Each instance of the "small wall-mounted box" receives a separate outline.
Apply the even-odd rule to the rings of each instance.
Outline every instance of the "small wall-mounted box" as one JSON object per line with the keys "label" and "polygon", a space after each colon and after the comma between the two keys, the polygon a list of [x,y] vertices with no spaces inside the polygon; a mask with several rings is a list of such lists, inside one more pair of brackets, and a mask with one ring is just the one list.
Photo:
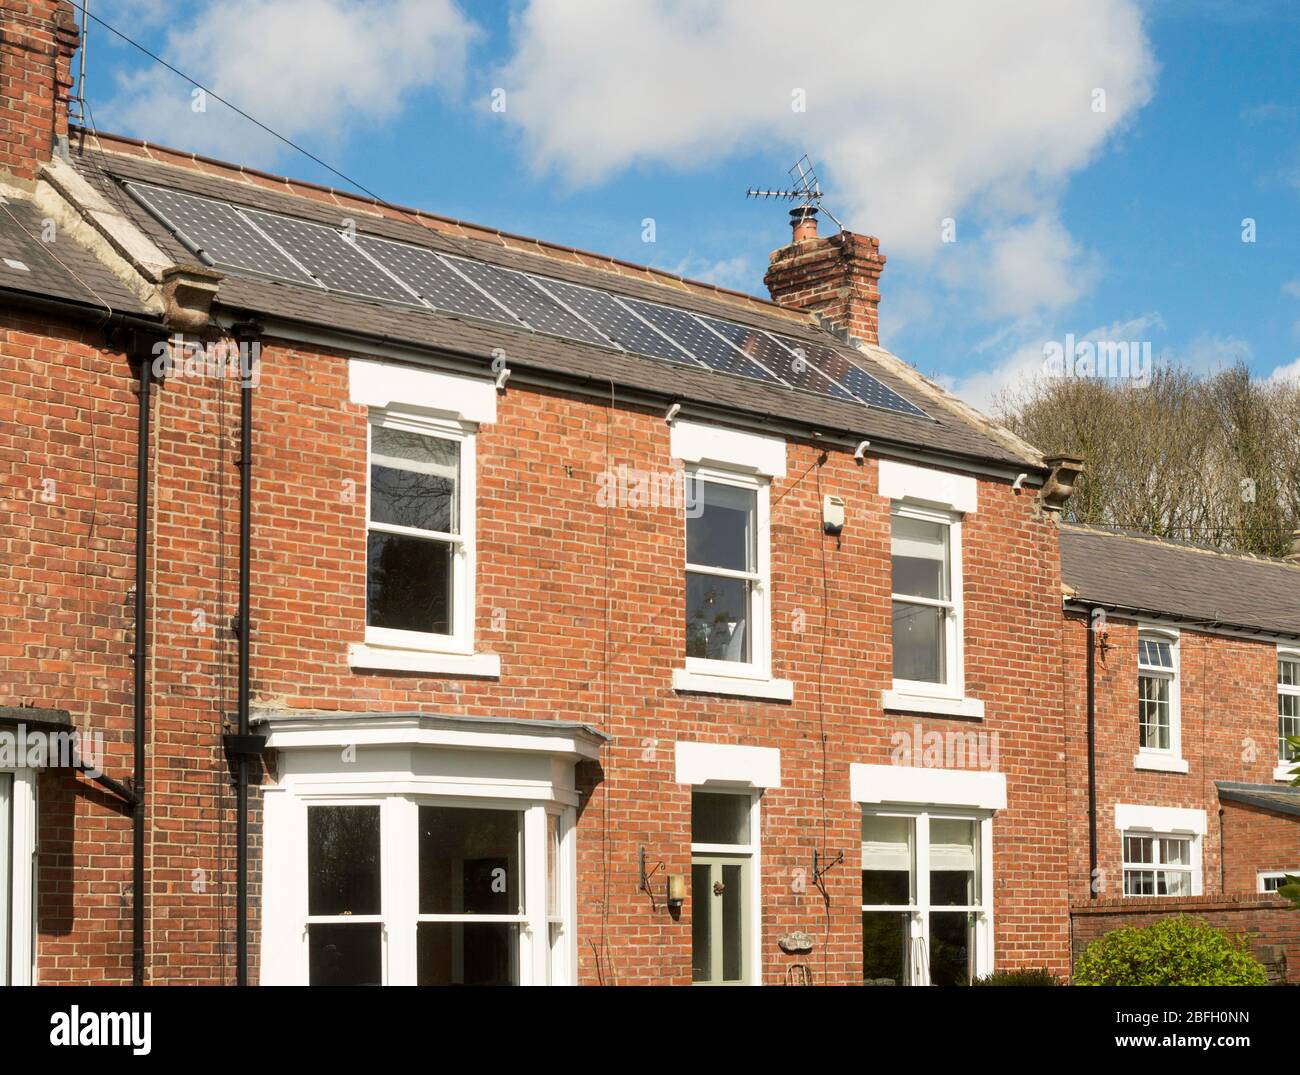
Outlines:
{"label": "small wall-mounted box", "polygon": [[827,535],[838,536],[843,530],[845,523],[845,502],[843,498],[827,494],[823,499],[823,529]]}

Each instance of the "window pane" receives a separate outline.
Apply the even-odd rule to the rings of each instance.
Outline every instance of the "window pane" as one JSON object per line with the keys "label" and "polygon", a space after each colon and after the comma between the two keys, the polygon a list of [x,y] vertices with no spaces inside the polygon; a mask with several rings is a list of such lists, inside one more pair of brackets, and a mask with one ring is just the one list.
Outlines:
{"label": "window pane", "polygon": [[710,876],[711,868],[709,864],[693,863],[691,870],[692,887],[691,894],[692,938],[692,981],[709,981],[711,977],[711,955],[710,948],[711,926],[710,916],[712,897]]}
{"label": "window pane", "polygon": [[1165,838],[1160,840],[1161,848],[1161,863],[1168,865],[1191,865],[1190,841],[1185,839],[1173,839]]}
{"label": "window pane", "polygon": [[1285,880],[1283,876],[1266,876],[1262,878],[1262,887],[1264,892],[1277,892],[1282,886]]}
{"label": "window pane", "polygon": [[521,848],[522,814],[518,811],[429,806],[419,807],[419,910],[421,914],[482,914],[507,915],[524,913]]}
{"label": "window pane", "polygon": [[1154,871],[1146,870],[1124,870],[1124,894],[1128,896],[1155,895],[1155,876]]}
{"label": "window pane", "polygon": [[862,904],[867,905],[906,905],[912,902],[912,884],[914,819],[864,814],[862,825]]}
{"label": "window pane", "polygon": [[692,657],[738,662],[750,662],[750,635],[748,623],[751,600],[751,583],[747,581],[688,572],[686,578],[686,655]]}
{"label": "window pane", "polygon": [[417,984],[421,986],[483,985],[498,986],[518,984],[518,923],[419,922],[417,926]]}
{"label": "window pane", "polygon": [[460,447],[459,442],[376,426],[372,431],[371,495],[370,516],[374,521],[458,534],[457,501]]}
{"label": "window pane", "polygon": [[1139,640],[1139,663],[1147,666],[1168,669],[1173,669],[1172,646],[1170,642],[1143,638]]}
{"label": "window pane", "polygon": [[382,985],[382,924],[375,923],[312,923],[308,925],[309,947],[309,984],[315,986]]}
{"label": "window pane", "polygon": [[1156,895],[1187,896],[1191,895],[1191,876],[1189,871],[1158,871]]}
{"label": "window pane", "polygon": [[896,679],[941,683],[946,681],[944,653],[945,629],[945,610],[928,606],[916,606],[894,601],[893,608],[893,674]]}
{"label": "window pane", "polygon": [[712,844],[748,844],[750,840],[749,816],[752,803],[749,795],[701,792],[693,792],[691,802],[692,842]]}
{"label": "window pane", "polygon": [[1283,761],[1293,761],[1294,753],[1286,739],[1300,734],[1300,694],[1287,694],[1279,693],[1278,698],[1279,730],[1279,758]]}
{"label": "window pane", "polygon": [[1124,862],[1129,863],[1145,864],[1154,862],[1154,839],[1150,837],[1124,836]]}
{"label": "window pane", "polygon": [[949,527],[944,524],[895,515],[892,519],[892,585],[894,593],[944,600],[949,598],[947,562],[947,543]]}
{"label": "window pane", "polygon": [[367,624],[373,627],[448,635],[452,630],[452,546],[447,543],[371,531],[368,538]]}
{"label": "window pane", "polygon": [[910,913],[865,912],[862,916],[863,950],[863,983],[870,985],[906,985],[909,979]]}
{"label": "window pane", "polygon": [[1140,747],[1164,750],[1170,749],[1170,680],[1161,676],[1138,676],[1138,694]]}
{"label": "window pane", "polygon": [[560,826],[559,815],[547,813],[547,913],[548,917],[561,915],[561,879],[559,875],[561,867]]}
{"label": "window pane", "polygon": [[716,567],[740,571],[756,571],[756,547],[755,530],[757,490],[691,479],[693,486],[691,493],[698,498],[697,517],[687,517],[687,562],[694,565]]}
{"label": "window pane", "polygon": [[345,915],[378,915],[380,911],[380,808],[376,805],[352,806],[313,806],[308,808],[308,861],[309,883],[308,914],[314,916]]}
{"label": "window pane", "polygon": [[933,905],[967,906],[979,903],[976,885],[978,853],[977,842],[977,823],[971,820],[934,818],[930,823],[930,900]]}
{"label": "window pane", "polygon": [[724,864],[721,869],[723,888],[721,899],[723,980],[733,982],[743,980],[743,919],[744,891],[742,866],[738,864]]}
{"label": "window pane", "polygon": [[938,986],[969,985],[973,978],[974,937],[975,927],[973,914],[966,912],[937,912],[930,915],[930,972],[931,984]]}
{"label": "window pane", "polygon": [[1278,685],[1300,687],[1300,662],[1293,659],[1278,659]]}

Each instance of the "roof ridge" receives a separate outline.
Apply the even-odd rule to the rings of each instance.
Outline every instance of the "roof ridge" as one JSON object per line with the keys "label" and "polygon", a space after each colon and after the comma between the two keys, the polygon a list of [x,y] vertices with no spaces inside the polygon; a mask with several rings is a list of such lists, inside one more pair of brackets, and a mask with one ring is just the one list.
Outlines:
{"label": "roof ridge", "polygon": [[1100,524],[1061,521],[1061,529],[1107,536],[1159,545],[1190,552],[1206,553],[1233,559],[1299,569],[1300,564],[1280,557],[1267,556],[1242,550],[1227,549],[1120,527],[1110,527]]}
{"label": "roof ridge", "polygon": [[[742,308],[752,305],[765,313],[776,313],[790,318],[793,322],[811,324],[810,316],[767,298],[605,254],[503,230],[441,214],[274,173],[122,135],[104,133],[73,125],[69,130],[93,138],[100,152],[142,157],[157,163],[191,171],[190,164],[221,170],[222,177],[267,189],[259,180],[270,181],[289,195],[312,198],[323,194],[340,204],[347,202],[354,207],[365,206],[380,210],[379,217],[395,214],[436,231],[457,229],[464,237],[498,243],[512,250],[534,249],[555,260],[573,259],[592,268],[609,267],[611,271],[629,270],[662,285],[715,296]],[[120,151],[106,146],[105,141],[121,147]],[[141,153],[131,152],[127,147],[137,147]]]}

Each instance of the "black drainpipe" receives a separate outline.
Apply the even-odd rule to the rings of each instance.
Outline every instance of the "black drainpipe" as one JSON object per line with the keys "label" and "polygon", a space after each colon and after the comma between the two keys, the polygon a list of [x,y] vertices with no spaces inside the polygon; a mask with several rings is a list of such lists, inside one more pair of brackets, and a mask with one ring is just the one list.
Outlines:
{"label": "black drainpipe", "polygon": [[1098,867],[1096,791],[1095,738],[1095,646],[1093,622],[1090,615],[1085,624],[1086,629],[1087,727],[1089,853],[1090,856],[1089,889],[1090,899],[1097,899],[1097,873]]}
{"label": "black drainpipe", "polygon": [[230,331],[241,347],[240,412],[240,452],[237,464],[241,474],[238,591],[238,608],[234,627],[238,643],[237,731],[224,736],[226,750],[233,763],[236,793],[236,985],[248,985],[248,812],[249,770],[252,759],[260,755],[265,741],[264,737],[251,735],[249,729],[251,617],[250,585],[251,575],[251,494],[253,467],[253,365],[258,359],[256,352],[261,326],[248,322],[234,325]]}
{"label": "black drainpipe", "polygon": [[135,336],[132,349],[139,375],[138,406],[134,620],[134,755],[132,785],[134,800],[132,807],[133,835],[132,892],[132,973],[134,986],[143,986],[145,979],[145,850],[146,782],[145,753],[147,668],[147,595],[149,496],[150,407],[153,372],[151,342]]}

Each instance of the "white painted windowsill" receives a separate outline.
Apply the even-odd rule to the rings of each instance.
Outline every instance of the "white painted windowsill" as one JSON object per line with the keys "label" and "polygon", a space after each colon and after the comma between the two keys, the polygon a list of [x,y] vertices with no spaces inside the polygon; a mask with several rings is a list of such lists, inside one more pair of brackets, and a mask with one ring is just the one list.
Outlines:
{"label": "white painted windowsill", "polygon": [[979,719],[984,718],[984,704],[981,700],[969,697],[947,697],[932,695],[913,694],[895,690],[884,690],[882,694],[882,703],[885,710]]}
{"label": "white painted windowsill", "polygon": [[434,675],[456,675],[492,678],[500,678],[500,659],[497,654],[487,653],[463,654],[393,648],[354,643],[349,646],[348,657],[352,669],[416,672]]}
{"label": "white painted windowsill", "polygon": [[691,672],[685,669],[674,669],[672,675],[673,689],[678,691],[704,693],[785,701],[793,701],[793,684],[791,680],[747,678],[738,676],[726,676]]}
{"label": "white painted windowsill", "polygon": [[1292,772],[1300,762],[1300,761],[1291,761],[1293,762],[1279,763],[1275,768],[1273,774],[1273,780],[1289,783],[1293,778]]}
{"label": "white painted windowsill", "polygon": [[1167,755],[1146,754],[1139,752],[1133,759],[1134,768],[1143,770],[1186,774],[1189,770],[1189,762],[1184,759]]}

